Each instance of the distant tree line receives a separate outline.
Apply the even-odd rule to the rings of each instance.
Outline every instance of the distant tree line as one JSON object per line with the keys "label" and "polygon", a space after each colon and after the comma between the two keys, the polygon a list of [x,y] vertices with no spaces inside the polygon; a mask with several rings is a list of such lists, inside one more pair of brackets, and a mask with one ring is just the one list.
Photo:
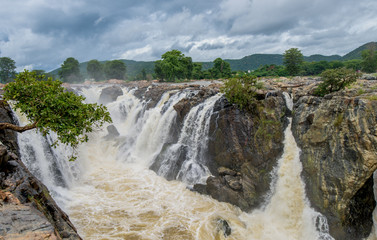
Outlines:
{"label": "distant tree line", "polygon": [[[250,71],[242,71],[232,72],[231,68],[229,63],[220,58],[216,58],[213,62],[213,66],[207,70],[203,70],[203,65],[199,62],[193,62],[191,57],[186,56],[178,50],[174,50],[168,51],[161,56],[161,59],[154,62],[154,73],[149,69],[149,74],[144,67],[134,76],[126,76],[127,66],[122,60],[115,60],[103,62],[94,59],[89,61],[86,66],[88,77],[96,81],[112,79],[129,80],[147,80],[158,79],[161,81],[171,82],[194,79],[226,79],[236,76],[241,77],[247,75],[256,77],[275,76],[294,76],[298,75],[303,76],[319,75],[326,70],[342,68],[351,69],[368,73],[374,73],[377,69],[377,50],[371,47],[361,52],[361,59],[356,59],[344,61],[337,60],[329,61],[305,62],[303,55],[299,49],[292,48],[285,51],[283,55],[283,65],[277,65],[273,64],[260,66],[258,69]],[[83,82],[84,78],[80,71],[80,64],[75,58],[69,57],[63,63],[57,74],[62,81],[70,83],[79,82]],[[16,70],[15,61],[8,57],[0,57],[0,83],[7,83],[13,80],[16,75]],[[32,70],[38,75],[45,75],[45,78],[53,76],[52,73],[47,73],[43,70]]]}
{"label": "distant tree line", "polygon": [[[127,68],[124,62],[120,60],[107,61],[103,64],[97,60],[90,60],[87,65],[87,72],[90,78],[96,81],[100,81],[108,79],[115,79],[124,80],[126,76],[126,72]],[[73,83],[74,82],[82,82],[84,79],[80,72],[79,63],[75,58],[69,57],[71,58],[67,58],[61,66],[61,68],[59,72],[59,76],[63,82]]]}
{"label": "distant tree line", "polygon": [[319,75],[326,70],[342,68],[351,69],[355,71],[362,71],[368,73],[372,73],[376,72],[377,68],[377,52],[374,48],[367,49],[362,52],[362,59],[356,59],[344,61],[337,60],[333,61],[325,61],[309,62],[305,62],[301,51],[296,48],[292,48],[284,52],[283,58],[284,57],[283,61],[284,65],[277,65],[273,64],[267,65],[262,66],[255,70],[249,72],[238,72],[237,74],[241,76],[247,74],[249,74],[257,77],[274,76],[297,76],[295,75],[306,76]]}

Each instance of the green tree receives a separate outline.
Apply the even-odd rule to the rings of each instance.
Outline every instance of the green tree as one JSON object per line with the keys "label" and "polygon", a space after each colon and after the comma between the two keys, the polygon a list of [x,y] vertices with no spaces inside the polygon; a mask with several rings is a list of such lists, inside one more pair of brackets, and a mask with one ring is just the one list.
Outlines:
{"label": "green tree", "polygon": [[362,63],[362,60],[360,59],[354,59],[352,60],[348,60],[344,62],[344,67],[348,69],[352,69],[356,71],[361,70],[362,66],[361,67]]}
{"label": "green tree", "polygon": [[193,79],[203,79],[202,64],[203,63],[193,63],[193,67],[192,76]]}
{"label": "green tree", "polygon": [[321,75],[322,81],[315,90],[314,93],[316,95],[321,96],[344,89],[347,86],[356,81],[360,74],[358,73],[352,69],[340,68],[336,69],[329,69],[324,71]]}
{"label": "green tree", "polygon": [[59,77],[63,80],[61,81],[71,83],[78,82],[82,82],[83,79],[82,78],[80,74],[79,61],[72,57],[68,57],[61,66],[61,68],[59,71]]}
{"label": "green tree", "polygon": [[147,78],[147,74],[145,68],[143,68],[141,72],[142,80],[146,80]]}
{"label": "green tree", "polygon": [[126,76],[126,69],[127,71],[126,65],[123,61],[119,60],[111,60],[113,61],[108,61],[105,63],[104,70],[105,74],[107,79],[115,79],[124,80]]}
{"label": "green tree", "polygon": [[93,59],[94,60],[90,60],[87,65],[87,72],[90,78],[92,78],[96,81],[104,80],[104,73],[102,64],[97,60]]}
{"label": "green tree", "polygon": [[217,79],[222,78],[227,78],[231,77],[231,68],[229,63],[225,61],[220,58],[218,58],[214,60],[214,65],[210,70],[211,73],[213,78]]}
{"label": "green tree", "polygon": [[285,51],[285,52],[283,55],[283,62],[286,67],[288,74],[294,76],[292,75],[296,75],[300,72],[301,66],[303,63],[303,55],[299,49],[295,48],[291,48],[291,49]]}
{"label": "green tree", "polygon": [[147,74],[145,68],[143,68],[134,78],[134,80],[147,80]]}
{"label": "green tree", "polygon": [[0,60],[0,81],[3,83],[7,83],[13,80],[16,74],[15,68],[16,70],[15,61],[8,57],[1,57]]}
{"label": "green tree", "polygon": [[[0,129],[10,129],[19,132],[23,132],[35,128],[45,135],[52,131],[56,133],[58,137],[58,141],[53,144],[61,143],[66,144],[76,149],[79,143],[88,141],[88,133],[101,126],[106,122],[112,122],[109,114],[105,106],[94,104],[87,104],[83,103],[84,97],[75,95],[74,93],[67,91],[61,86],[62,82],[57,80],[55,81],[50,78],[43,80],[44,76],[37,75],[35,72],[24,71],[17,75],[14,82],[9,83],[5,88],[4,99],[8,101],[11,100],[15,101],[15,108],[23,112],[31,123],[22,127],[6,123],[0,123]],[[71,160],[76,158],[73,155]]]}
{"label": "green tree", "polygon": [[377,68],[377,50],[376,52],[374,48],[370,48],[363,51],[362,52],[362,70],[368,73],[371,73],[376,72]]}
{"label": "green tree", "polygon": [[193,65],[191,57],[185,57],[185,55],[178,50],[172,50],[165,53],[161,56],[162,59],[155,62],[155,67],[154,72],[155,70],[156,77],[163,81],[164,80],[172,82],[178,79],[190,79],[192,75]]}

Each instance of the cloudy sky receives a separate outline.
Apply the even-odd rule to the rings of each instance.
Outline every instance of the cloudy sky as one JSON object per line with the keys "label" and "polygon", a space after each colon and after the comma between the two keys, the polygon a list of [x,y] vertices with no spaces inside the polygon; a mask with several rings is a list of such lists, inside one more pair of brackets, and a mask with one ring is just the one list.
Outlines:
{"label": "cloudy sky", "polygon": [[212,61],[216,58],[235,59],[256,53],[281,53],[292,47],[298,47],[304,55],[319,54],[329,55],[336,54],[343,55],[365,43],[377,40],[377,0],[371,0],[190,0],[45,0],[0,0],[0,57],[9,57],[16,61],[17,68],[40,69],[49,71],[60,66],[66,58],[73,57],[81,62],[91,60],[128,59],[149,61],[159,59],[164,52],[177,48],[195,61]]}

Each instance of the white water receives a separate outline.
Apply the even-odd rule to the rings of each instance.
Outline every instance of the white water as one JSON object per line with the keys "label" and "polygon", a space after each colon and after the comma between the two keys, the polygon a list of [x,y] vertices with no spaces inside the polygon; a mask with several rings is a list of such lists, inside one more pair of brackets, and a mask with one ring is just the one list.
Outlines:
{"label": "white water", "polygon": [[[79,157],[75,163],[68,162],[64,156],[64,149],[49,150],[55,155],[55,163],[51,163],[51,156],[46,149],[44,140],[35,131],[18,139],[25,164],[50,188],[54,196],[69,215],[81,235],[85,239],[195,239],[199,240],[214,239],[272,239],[276,240],[332,239],[327,233],[326,219],[311,209],[305,196],[304,185],[300,177],[302,168],[299,158],[299,150],[290,129],[290,123],[285,132],[285,144],[284,153],[273,174],[270,196],[264,207],[249,214],[229,204],[223,203],[187,190],[186,185],[179,181],[168,181],[148,169],[165,144],[172,143],[168,149],[184,145],[188,150],[177,177],[189,184],[202,181],[210,173],[206,167],[205,149],[209,120],[214,105],[219,96],[214,96],[191,110],[186,117],[181,133],[175,144],[170,129],[176,116],[173,105],[189,93],[181,92],[172,92],[164,94],[155,108],[145,110],[145,103],[133,96],[132,91],[124,90],[125,95],[108,105],[115,125],[120,133],[120,137],[112,140],[105,140],[106,130],[91,133],[90,141],[79,148]],[[100,88],[82,89],[82,94],[90,96],[92,102],[99,98]],[[219,219],[227,220],[232,230],[231,235],[225,238]],[[164,163],[157,173],[164,174]],[[61,170],[60,174],[56,172],[55,164]],[[288,107],[293,103],[287,97]],[[172,158],[166,163],[172,163]]]}

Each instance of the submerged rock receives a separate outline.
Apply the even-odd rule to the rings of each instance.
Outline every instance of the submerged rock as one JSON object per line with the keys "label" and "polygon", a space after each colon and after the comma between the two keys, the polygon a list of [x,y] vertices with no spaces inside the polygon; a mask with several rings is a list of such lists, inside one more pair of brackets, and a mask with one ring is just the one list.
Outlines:
{"label": "submerged rock", "polygon": [[118,97],[123,95],[123,92],[120,86],[116,85],[112,85],[114,86],[107,87],[103,89],[100,95],[99,99],[99,103],[104,104],[106,104],[115,101]]}
{"label": "submerged rock", "polygon": [[231,235],[232,231],[231,227],[230,227],[228,222],[226,220],[222,219],[218,219],[217,222],[217,226],[219,230],[223,232],[224,237],[227,237]]}
{"label": "submerged rock", "polygon": [[115,126],[111,124],[111,126],[110,124],[107,128],[108,134],[105,136],[104,137],[106,140],[110,140],[115,138],[119,136],[120,136],[120,134]]}

